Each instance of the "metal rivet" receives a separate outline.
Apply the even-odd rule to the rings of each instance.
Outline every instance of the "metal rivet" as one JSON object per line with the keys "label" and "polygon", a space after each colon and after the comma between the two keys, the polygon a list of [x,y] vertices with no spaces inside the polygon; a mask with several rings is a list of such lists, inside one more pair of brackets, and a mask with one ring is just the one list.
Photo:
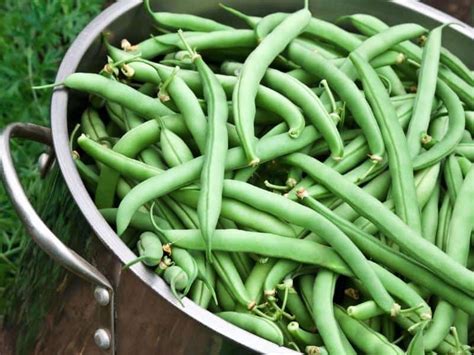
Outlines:
{"label": "metal rivet", "polygon": [[95,288],[94,292],[94,296],[96,300],[101,306],[105,306],[109,304],[110,300],[110,294],[108,290],[102,287],[99,286]]}
{"label": "metal rivet", "polygon": [[94,341],[97,346],[101,349],[105,350],[109,348],[111,344],[110,336],[107,330],[100,328],[98,329],[97,329],[94,335]]}

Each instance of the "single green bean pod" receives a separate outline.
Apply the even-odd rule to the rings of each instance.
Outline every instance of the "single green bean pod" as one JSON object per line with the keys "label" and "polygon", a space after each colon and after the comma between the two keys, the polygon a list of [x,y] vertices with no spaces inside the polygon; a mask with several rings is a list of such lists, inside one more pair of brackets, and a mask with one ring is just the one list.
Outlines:
{"label": "single green bean pod", "polygon": [[153,12],[150,6],[150,1],[146,0],[144,3],[146,8],[148,12],[155,22],[159,25],[163,25],[170,28],[178,29],[182,28],[192,30],[192,31],[209,32],[221,30],[228,30],[233,29],[232,27],[219,23],[210,19],[205,18],[193,15],[165,12]]}
{"label": "single green bean pod", "polygon": [[234,312],[222,312],[217,314],[218,316],[231,323],[252,333],[275,343],[281,346],[284,342],[284,338],[282,332],[275,323],[266,319],[250,314]]}
{"label": "single green bean pod", "polygon": [[293,321],[288,324],[287,328],[289,332],[293,337],[297,343],[304,345],[324,345],[320,335],[308,332],[300,328],[299,323],[294,321]]}
{"label": "single green bean pod", "polygon": [[172,167],[183,164],[183,163],[191,160],[194,158],[192,152],[183,140],[177,135],[171,131],[166,128],[162,128],[160,135],[160,140],[162,151],[163,157],[168,165]]}
{"label": "single green bean pod", "polygon": [[165,270],[164,274],[164,278],[166,282],[170,285],[173,295],[179,300],[181,299],[180,294],[179,296],[178,291],[184,291],[188,285],[189,281],[187,274],[180,267],[176,266],[170,266]]}
{"label": "single green bean pod", "polygon": [[139,257],[125,265],[124,268],[128,268],[133,265],[141,261],[147,266],[154,267],[158,265],[160,261],[163,256],[163,251],[161,242],[157,235],[151,232],[145,232],[140,235],[140,239],[137,243],[137,248],[139,253]]}

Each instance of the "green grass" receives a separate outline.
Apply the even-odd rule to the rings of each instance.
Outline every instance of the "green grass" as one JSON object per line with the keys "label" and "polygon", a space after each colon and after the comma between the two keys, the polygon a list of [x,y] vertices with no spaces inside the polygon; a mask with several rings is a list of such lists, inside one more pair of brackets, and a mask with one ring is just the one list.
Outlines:
{"label": "green grass", "polygon": [[[9,123],[18,121],[49,125],[49,106],[51,94],[50,90],[40,91],[33,91],[30,86],[53,82],[62,57],[69,46],[80,31],[106,4],[107,0],[33,0],[29,1],[1,0],[0,5],[0,51],[2,58],[0,65],[0,130]],[[0,190],[0,315],[4,313],[6,297],[3,293],[12,283],[19,267],[18,261],[27,237],[13,210],[2,186]],[[36,163],[38,156],[45,148],[41,145],[15,141],[12,148],[18,172],[25,188],[32,195],[36,195],[33,186],[38,178]]]}

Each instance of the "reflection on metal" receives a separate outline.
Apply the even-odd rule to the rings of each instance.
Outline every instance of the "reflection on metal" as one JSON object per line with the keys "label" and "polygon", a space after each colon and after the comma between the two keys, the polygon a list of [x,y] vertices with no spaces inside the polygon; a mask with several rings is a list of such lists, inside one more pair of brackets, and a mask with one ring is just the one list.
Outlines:
{"label": "reflection on metal", "polygon": [[97,346],[101,349],[106,350],[110,348],[111,343],[111,339],[108,331],[104,329],[100,328],[95,332],[94,336],[94,340]]}
{"label": "reflection on metal", "polygon": [[50,158],[48,157],[50,157],[47,153],[43,153],[39,156],[38,161],[38,166],[40,173],[42,177],[46,175],[48,168],[48,162]]}
{"label": "reflection on metal", "polygon": [[108,305],[110,301],[110,295],[108,290],[102,287],[98,286],[97,286],[94,291],[94,296],[99,305],[104,306]]}

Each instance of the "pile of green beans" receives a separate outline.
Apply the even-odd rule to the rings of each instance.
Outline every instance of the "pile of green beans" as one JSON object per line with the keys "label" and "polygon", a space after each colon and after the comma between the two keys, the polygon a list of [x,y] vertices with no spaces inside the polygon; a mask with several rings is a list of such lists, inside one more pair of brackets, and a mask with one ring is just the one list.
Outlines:
{"label": "pile of green beans", "polygon": [[232,13],[242,29],[194,15],[154,12],[147,0],[145,6],[160,32],[134,45],[123,39],[119,48],[104,40],[109,59],[99,74],[73,73],[61,85],[89,94],[91,100],[81,119],[81,135],[72,142],[78,171],[106,221],[113,226],[124,243],[138,254],[125,268],[141,262],[169,284],[179,304],[184,295],[225,320],[274,343],[310,354],[425,354],[468,354],[474,341],[474,139],[474,74],[459,59],[441,45],[448,23],[430,30],[416,24],[402,24],[391,27],[369,15],[344,16],[334,24],[312,17],[308,4],[294,13],[276,13],[260,18],[223,5],[220,11]]}

